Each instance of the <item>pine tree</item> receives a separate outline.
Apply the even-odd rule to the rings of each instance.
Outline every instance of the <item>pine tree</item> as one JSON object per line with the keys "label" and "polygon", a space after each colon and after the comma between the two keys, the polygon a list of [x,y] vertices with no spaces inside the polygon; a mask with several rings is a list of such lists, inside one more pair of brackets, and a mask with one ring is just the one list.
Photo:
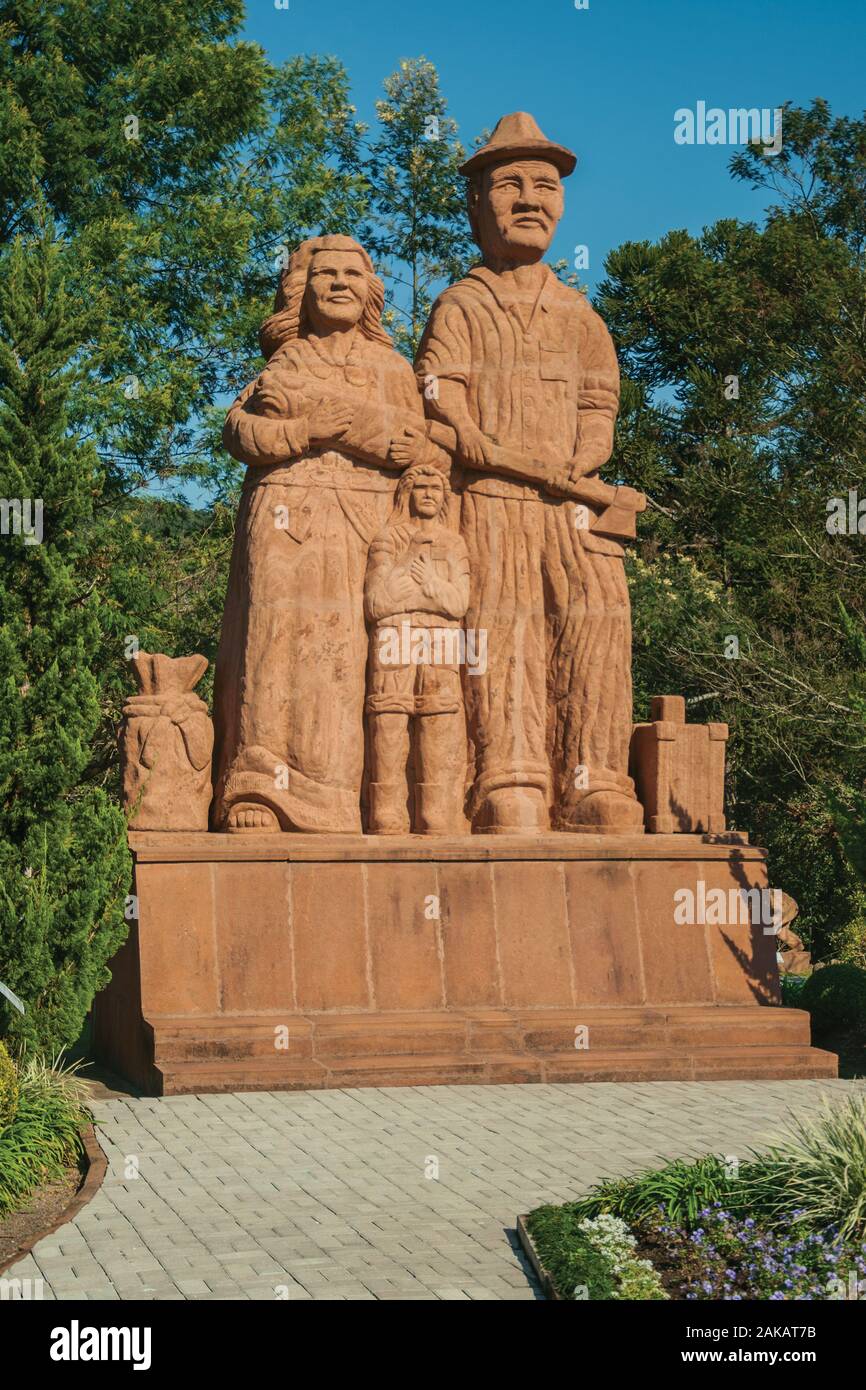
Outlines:
{"label": "pine tree", "polygon": [[462,277],[474,254],[465,213],[464,182],[456,172],[465,154],[456,137],[457,127],[448,114],[434,65],[423,58],[402,61],[398,70],[384,81],[385,98],[376,103],[380,127],[363,167],[370,187],[371,209],[375,216],[363,230],[360,238],[376,260],[389,292],[387,320],[398,347],[412,358],[427,319],[437,283],[447,284]]}
{"label": "pine tree", "polygon": [[0,550],[0,979],[20,997],[27,1008],[23,1018],[3,1000],[0,1027],[50,1053],[74,1043],[94,994],[108,979],[106,964],[124,938],[124,900],[130,879],[124,817],[116,801],[90,778],[91,744],[100,721],[98,668],[103,644],[98,591],[87,577],[86,558],[93,545],[94,510],[105,476],[96,449],[69,429],[67,410],[86,345],[98,331],[99,295],[95,290],[85,312],[75,312],[64,289],[64,253],[48,218],[32,236],[15,241],[0,263],[0,498],[5,502]]}

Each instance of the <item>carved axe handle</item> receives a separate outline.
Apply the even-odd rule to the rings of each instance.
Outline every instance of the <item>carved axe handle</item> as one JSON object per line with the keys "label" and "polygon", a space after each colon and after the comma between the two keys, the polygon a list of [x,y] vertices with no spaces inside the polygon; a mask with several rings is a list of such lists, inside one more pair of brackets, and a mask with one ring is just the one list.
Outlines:
{"label": "carved axe handle", "polygon": [[[631,538],[635,536],[635,518],[647,505],[645,494],[630,487],[609,484],[598,478],[563,479],[551,478],[549,465],[504,446],[488,443],[489,470],[524,481],[543,485],[552,483],[556,495],[564,495],[602,510],[590,529],[606,534]],[[442,422],[428,422],[430,438],[453,456],[457,448],[456,430]]]}

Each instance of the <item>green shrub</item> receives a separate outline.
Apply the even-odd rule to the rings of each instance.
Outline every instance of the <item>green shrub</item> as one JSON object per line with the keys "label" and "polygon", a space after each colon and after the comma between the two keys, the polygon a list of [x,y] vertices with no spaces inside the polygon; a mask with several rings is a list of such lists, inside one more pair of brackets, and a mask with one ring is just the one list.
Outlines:
{"label": "green shrub", "polygon": [[631,1223],[642,1220],[662,1207],[669,1219],[693,1221],[699,1212],[717,1200],[732,1204],[737,1190],[737,1183],[722,1161],[713,1154],[691,1162],[676,1160],[663,1167],[631,1178],[612,1180],[597,1185],[583,1198],[567,1205],[577,1218],[593,1217],[605,1212],[616,1215]]}
{"label": "green shrub", "polygon": [[107,722],[98,675],[114,636],[102,625],[113,604],[101,595],[92,550],[104,470],[89,431],[78,433],[68,416],[84,343],[88,341],[87,310],[63,285],[68,247],[48,224],[38,237],[10,244],[0,260],[0,496],[39,499],[46,515],[43,542],[29,547],[22,535],[5,537],[0,554],[0,980],[26,1004],[23,1015],[0,999],[0,1032],[31,1052],[52,1055],[76,1042],[94,995],[109,981],[108,963],[128,934],[123,908],[131,874],[125,820],[103,768],[94,766],[94,748]]}
{"label": "green shrub", "polygon": [[826,1102],[816,1117],[792,1119],[788,1136],[741,1169],[739,1196],[751,1213],[779,1226],[797,1211],[804,1226],[814,1232],[837,1226],[841,1239],[866,1239],[866,1094],[856,1094],[841,1104]]}
{"label": "green shrub", "polygon": [[18,1080],[16,1068],[4,1044],[0,1041],[0,1131],[4,1130],[14,1119],[18,1104]]}
{"label": "green shrub", "polygon": [[810,976],[799,997],[800,1006],[809,1011],[815,1031],[819,1034],[858,1029],[866,1033],[866,970],[850,964],[836,964],[817,970]]}
{"label": "green shrub", "polygon": [[802,992],[808,977],[800,975],[782,974],[780,979],[782,1002],[784,1006],[803,1009]]}
{"label": "green shrub", "polygon": [[82,1149],[80,1130],[89,1117],[84,1102],[87,1088],[76,1074],[76,1066],[64,1069],[32,1058],[23,1067],[19,1076],[18,1108],[13,1121],[0,1134],[0,1216],[18,1208],[29,1193],[43,1182],[58,1178],[67,1166],[77,1161]]}

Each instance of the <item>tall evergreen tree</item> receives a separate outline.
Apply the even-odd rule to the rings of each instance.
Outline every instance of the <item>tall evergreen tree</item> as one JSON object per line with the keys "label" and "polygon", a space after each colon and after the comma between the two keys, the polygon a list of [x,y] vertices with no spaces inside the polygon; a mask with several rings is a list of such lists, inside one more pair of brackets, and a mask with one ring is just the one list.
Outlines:
{"label": "tall evergreen tree", "polygon": [[98,668],[103,640],[98,589],[88,578],[96,505],[105,477],[96,448],[69,431],[68,404],[80,373],[84,346],[98,333],[99,295],[95,292],[87,309],[73,309],[63,279],[64,254],[48,222],[30,238],[18,238],[0,262],[0,496],[5,504],[0,551],[0,979],[26,1003],[23,1018],[2,1000],[5,1028],[50,1052],[75,1042],[95,991],[107,980],[106,963],[124,937],[124,901],[129,879],[124,817],[114,798],[88,779],[92,742],[100,721]]}

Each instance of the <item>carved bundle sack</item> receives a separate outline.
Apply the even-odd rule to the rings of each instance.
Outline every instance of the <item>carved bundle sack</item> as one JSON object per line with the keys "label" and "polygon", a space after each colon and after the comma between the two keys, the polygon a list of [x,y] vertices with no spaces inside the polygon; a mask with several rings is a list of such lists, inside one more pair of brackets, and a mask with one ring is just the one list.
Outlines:
{"label": "carved bundle sack", "polygon": [[192,690],[207,668],[207,659],[200,655],[178,658],[141,652],[130,660],[140,691],[124,704],[120,743],[123,798],[132,830],[207,830],[212,791],[211,772],[213,729],[206,705]]}

